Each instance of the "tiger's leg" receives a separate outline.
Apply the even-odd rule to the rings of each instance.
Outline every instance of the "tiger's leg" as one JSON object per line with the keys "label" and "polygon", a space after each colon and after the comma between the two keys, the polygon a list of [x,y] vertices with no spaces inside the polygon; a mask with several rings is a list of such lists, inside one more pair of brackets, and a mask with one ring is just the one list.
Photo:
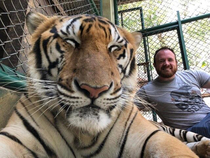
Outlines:
{"label": "tiger's leg", "polygon": [[1,133],[0,134],[0,157],[3,158],[24,158],[22,157],[30,158],[34,158],[34,156],[32,152],[23,145],[17,142],[17,140],[13,140],[13,138],[10,138],[5,135]]}
{"label": "tiger's leg", "polygon": [[204,140],[202,141],[196,142],[186,143],[187,146],[200,157],[210,158],[210,140]]}
{"label": "tiger's leg", "polygon": [[158,123],[153,121],[150,121],[150,122],[161,130],[175,137],[180,140],[184,143],[195,153],[200,157],[208,157],[210,158],[210,139],[198,134],[193,132],[180,129],[170,127],[163,124]]}

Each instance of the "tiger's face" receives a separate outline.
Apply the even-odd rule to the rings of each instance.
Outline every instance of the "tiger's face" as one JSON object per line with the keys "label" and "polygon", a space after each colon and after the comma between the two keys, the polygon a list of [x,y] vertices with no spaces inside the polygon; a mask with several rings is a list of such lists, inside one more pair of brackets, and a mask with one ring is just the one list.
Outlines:
{"label": "tiger's face", "polygon": [[90,15],[80,15],[68,17],[53,17],[49,18],[37,13],[32,12],[27,15],[26,23],[29,31],[32,35],[32,50],[29,54],[29,68],[30,84],[46,103],[41,106],[48,106],[47,108],[53,111],[55,116],[60,115],[63,117],[65,123],[91,133],[95,133],[99,132],[108,126],[116,114],[121,110],[126,107],[127,102],[131,100],[132,93],[135,92],[136,77],[135,52],[141,40],[141,33],[130,33],[114,25],[106,18]]}

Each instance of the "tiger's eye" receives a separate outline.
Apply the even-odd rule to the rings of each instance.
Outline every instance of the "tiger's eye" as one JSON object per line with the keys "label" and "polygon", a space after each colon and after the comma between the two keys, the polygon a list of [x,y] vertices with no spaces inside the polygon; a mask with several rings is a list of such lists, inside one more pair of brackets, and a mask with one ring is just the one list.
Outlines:
{"label": "tiger's eye", "polygon": [[114,45],[113,45],[109,47],[109,52],[120,51],[122,48],[122,46]]}

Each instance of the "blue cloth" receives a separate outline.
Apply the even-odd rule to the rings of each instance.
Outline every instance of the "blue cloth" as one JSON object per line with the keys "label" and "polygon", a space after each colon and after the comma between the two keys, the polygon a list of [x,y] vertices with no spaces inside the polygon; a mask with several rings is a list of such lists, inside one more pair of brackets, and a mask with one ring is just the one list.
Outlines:
{"label": "blue cloth", "polygon": [[206,137],[210,138],[210,113],[198,123],[187,129],[189,131],[191,131],[197,133]]}

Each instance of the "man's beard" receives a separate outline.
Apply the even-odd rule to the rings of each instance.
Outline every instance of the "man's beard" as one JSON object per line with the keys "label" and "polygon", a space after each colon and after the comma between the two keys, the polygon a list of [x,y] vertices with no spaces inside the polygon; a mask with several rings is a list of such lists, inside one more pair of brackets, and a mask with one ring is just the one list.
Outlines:
{"label": "man's beard", "polygon": [[171,67],[173,68],[169,70],[172,70],[168,72],[169,71],[165,71],[166,67],[162,66],[164,67],[161,67],[161,69],[156,69],[157,72],[159,76],[165,78],[169,78],[173,76],[176,72],[177,70],[177,66]]}

